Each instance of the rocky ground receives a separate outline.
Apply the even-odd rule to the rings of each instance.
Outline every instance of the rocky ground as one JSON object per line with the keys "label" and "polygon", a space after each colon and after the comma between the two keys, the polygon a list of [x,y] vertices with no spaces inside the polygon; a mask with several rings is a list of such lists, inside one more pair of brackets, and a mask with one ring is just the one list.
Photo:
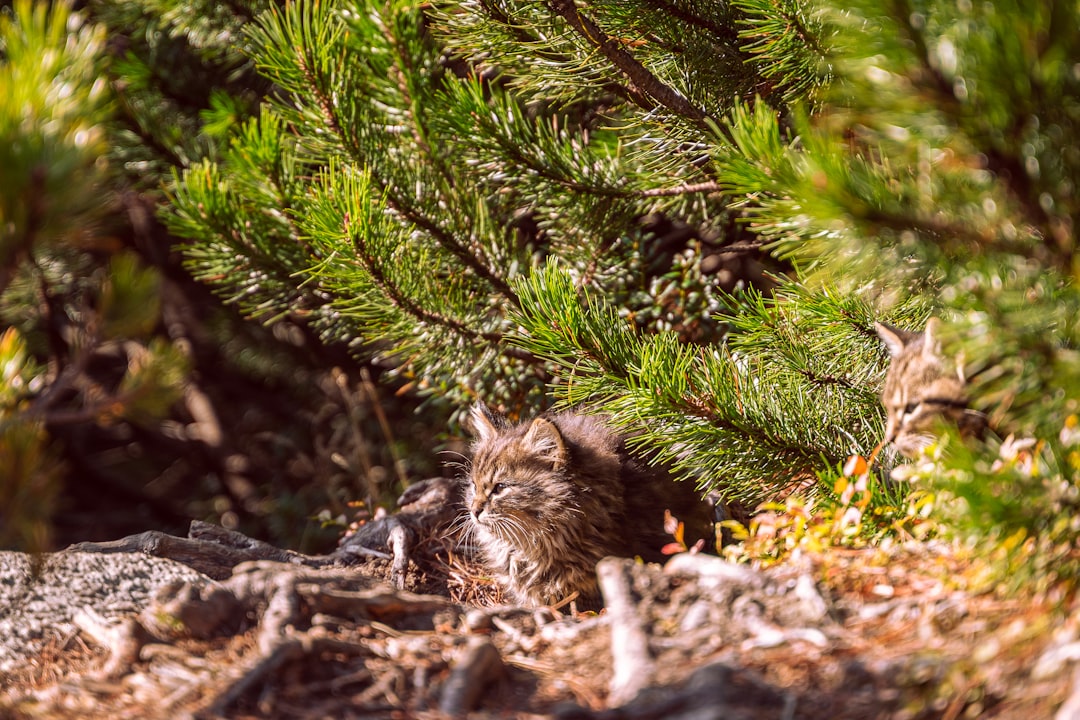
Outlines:
{"label": "rocky ground", "polygon": [[378,520],[334,556],[311,558],[269,548],[239,536],[196,524],[188,540],[147,535],[36,558],[9,553],[0,557],[0,717],[23,718],[441,718],[445,717],[670,718],[1080,718],[1073,694],[1073,661],[1080,657],[1080,613],[1070,612],[1061,598],[1009,597],[971,590],[971,557],[954,546],[924,541],[865,550],[832,549],[760,570],[700,554],[676,554],[664,567],[609,557],[598,568],[607,608],[601,613],[576,613],[573,607],[529,609],[501,604],[498,592],[468,558],[422,511]]}

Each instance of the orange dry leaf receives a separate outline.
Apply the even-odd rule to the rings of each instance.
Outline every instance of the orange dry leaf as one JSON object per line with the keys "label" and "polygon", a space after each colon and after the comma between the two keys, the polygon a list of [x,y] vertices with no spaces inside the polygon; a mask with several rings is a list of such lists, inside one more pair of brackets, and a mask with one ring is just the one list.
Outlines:
{"label": "orange dry leaf", "polygon": [[671,555],[679,553],[685,549],[682,543],[675,542],[664,545],[661,549],[661,553],[665,555]]}
{"label": "orange dry leaf", "polygon": [[857,454],[849,457],[843,469],[843,474],[848,477],[861,476],[867,473],[869,468],[866,459]]}

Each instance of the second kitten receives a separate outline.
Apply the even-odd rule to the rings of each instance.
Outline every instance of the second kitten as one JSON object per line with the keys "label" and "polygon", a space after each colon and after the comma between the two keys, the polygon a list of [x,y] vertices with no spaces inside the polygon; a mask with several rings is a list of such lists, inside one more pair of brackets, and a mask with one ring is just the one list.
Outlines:
{"label": "second kitten", "polygon": [[902,455],[912,458],[936,439],[936,425],[943,419],[955,423],[964,435],[979,435],[985,430],[986,418],[982,413],[969,408],[965,377],[942,354],[938,338],[939,320],[931,317],[923,332],[904,331],[882,323],[875,323],[876,332],[889,350],[891,361],[885,377],[882,399],[887,415],[886,442],[892,443]]}

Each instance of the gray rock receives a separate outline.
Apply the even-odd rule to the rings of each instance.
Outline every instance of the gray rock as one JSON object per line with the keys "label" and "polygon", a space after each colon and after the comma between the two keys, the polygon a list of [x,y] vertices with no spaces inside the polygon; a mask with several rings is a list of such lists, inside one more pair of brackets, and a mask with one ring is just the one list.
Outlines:
{"label": "gray rock", "polygon": [[170,560],[134,553],[110,553],[61,552],[36,556],[13,552],[0,552],[0,674],[10,673],[28,658],[40,652],[49,639],[73,636],[77,630],[72,620],[79,611],[88,607],[105,619],[115,619],[138,613],[146,606],[157,589],[174,582],[209,582],[205,576],[186,566]]}

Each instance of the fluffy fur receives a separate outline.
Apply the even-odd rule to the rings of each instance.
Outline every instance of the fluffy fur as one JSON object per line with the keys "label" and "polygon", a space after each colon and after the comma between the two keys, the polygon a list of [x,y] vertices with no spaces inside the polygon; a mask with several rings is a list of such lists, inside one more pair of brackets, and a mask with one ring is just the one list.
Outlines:
{"label": "fluffy fur", "polygon": [[711,527],[709,510],[689,483],[674,482],[664,469],[652,468],[629,455],[623,438],[607,427],[602,419],[570,412],[540,417],[515,426],[477,406],[472,412],[473,456],[464,494],[467,515],[464,522],[494,577],[518,603],[535,606],[557,603],[577,592],[579,607],[598,607],[601,600],[595,572],[596,563],[606,555],[639,556],[647,560],[661,560],[660,549],[671,540],[662,527],[665,508],[687,524],[689,537]]}
{"label": "fluffy fur", "polygon": [[956,423],[963,434],[980,434],[985,427],[985,416],[968,408],[965,379],[961,370],[953,367],[943,356],[938,338],[939,322],[932,317],[923,332],[910,332],[879,323],[875,326],[879,336],[889,350],[891,361],[885,378],[882,399],[887,414],[886,441],[892,443],[900,453],[907,457],[914,457],[936,439],[936,425],[943,419]]}

